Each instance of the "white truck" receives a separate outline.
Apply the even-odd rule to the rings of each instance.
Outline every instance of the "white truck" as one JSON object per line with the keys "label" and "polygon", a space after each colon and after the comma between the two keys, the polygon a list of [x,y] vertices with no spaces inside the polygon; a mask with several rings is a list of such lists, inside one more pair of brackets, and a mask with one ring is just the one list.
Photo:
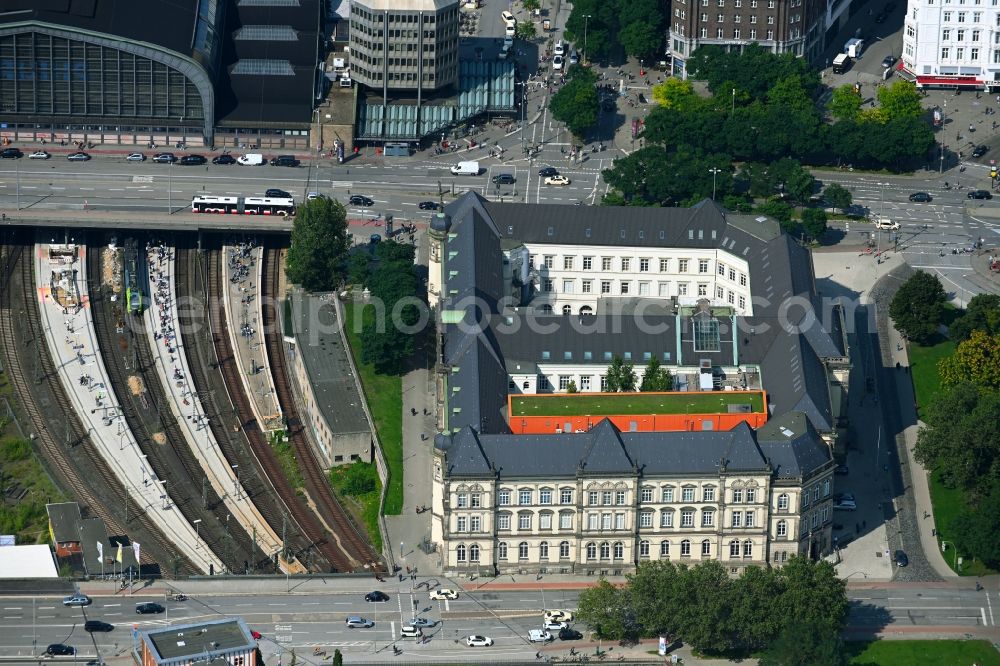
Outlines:
{"label": "white truck", "polygon": [[832,65],[832,70],[834,74],[842,74],[849,70],[852,63],[851,57],[845,53],[842,53],[835,56]]}
{"label": "white truck", "polygon": [[889,218],[881,216],[877,216],[873,218],[873,222],[876,229],[881,230],[899,230],[901,227],[900,223]]}
{"label": "white truck", "polygon": [[237,159],[238,164],[243,165],[257,166],[266,164],[263,154],[249,153],[239,156]]}
{"label": "white truck", "polygon": [[863,39],[857,38],[853,38],[848,40],[845,44],[843,52],[851,58],[855,59],[859,59],[864,49],[865,43]]}
{"label": "white truck", "polygon": [[463,161],[452,166],[450,170],[453,175],[479,175],[480,171],[480,166],[478,161]]}

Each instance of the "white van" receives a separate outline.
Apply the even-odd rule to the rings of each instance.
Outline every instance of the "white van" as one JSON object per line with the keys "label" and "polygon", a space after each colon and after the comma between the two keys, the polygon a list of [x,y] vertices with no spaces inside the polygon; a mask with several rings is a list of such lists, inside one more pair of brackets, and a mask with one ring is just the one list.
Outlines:
{"label": "white van", "polygon": [[559,56],[565,56],[565,46],[564,41],[560,40],[555,44],[553,54]]}
{"label": "white van", "polygon": [[478,161],[463,161],[465,162],[460,162],[452,166],[450,170],[453,175],[471,175],[475,176],[479,174],[481,170]]}
{"label": "white van", "polygon": [[506,27],[512,27],[516,26],[516,19],[510,11],[504,10],[500,16]]}
{"label": "white van", "polygon": [[899,221],[894,221],[889,218],[883,217],[876,217],[873,221],[875,228],[881,230],[897,230],[901,228]]}
{"label": "white van", "polygon": [[505,29],[505,37],[510,38],[514,38],[516,30],[514,24],[508,24]]}
{"label": "white van", "polygon": [[257,166],[266,164],[263,154],[257,154],[251,153],[239,156],[237,159],[238,164],[244,165]]}

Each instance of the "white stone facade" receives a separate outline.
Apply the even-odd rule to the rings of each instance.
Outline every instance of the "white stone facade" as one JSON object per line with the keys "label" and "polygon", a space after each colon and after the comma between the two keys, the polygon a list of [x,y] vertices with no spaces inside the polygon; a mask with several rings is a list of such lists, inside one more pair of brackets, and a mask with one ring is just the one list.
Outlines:
{"label": "white stone facade", "polygon": [[1000,7],[997,0],[909,0],[905,18],[901,59],[904,67],[915,76],[918,85],[947,87],[951,85],[990,89],[1000,87]]}

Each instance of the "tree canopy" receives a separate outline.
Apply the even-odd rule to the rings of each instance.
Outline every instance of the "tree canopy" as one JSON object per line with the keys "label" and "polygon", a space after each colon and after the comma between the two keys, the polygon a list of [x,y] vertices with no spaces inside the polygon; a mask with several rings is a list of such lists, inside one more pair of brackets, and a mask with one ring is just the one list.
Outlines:
{"label": "tree canopy", "polygon": [[825,188],[823,192],[823,198],[830,206],[839,209],[844,210],[851,206],[853,202],[853,195],[849,190],[837,183],[832,183]]}
{"label": "tree canopy", "polygon": [[627,55],[639,58],[652,58],[663,51],[665,8],[658,0],[578,0],[573,3],[564,34],[567,39],[586,49],[588,56],[601,58],[612,55],[620,46]]}
{"label": "tree canopy", "polygon": [[956,342],[960,342],[969,338],[974,330],[979,330],[992,334],[1000,334],[1000,295],[983,293],[975,295],[969,302],[964,313],[953,321],[949,327],[949,337]]}
{"label": "tree canopy", "polygon": [[626,363],[620,356],[614,356],[606,372],[607,388],[607,392],[628,392],[635,391],[637,377],[632,363]]}
{"label": "tree canopy", "polygon": [[550,108],[554,117],[565,124],[572,134],[579,139],[584,139],[589,129],[595,125],[598,119],[599,101],[595,85],[597,80],[596,75],[592,70],[576,64],[568,70],[569,80],[551,99]]}
{"label": "tree canopy", "polygon": [[414,328],[420,318],[420,307],[415,298],[418,293],[418,284],[414,269],[414,246],[393,242],[383,242],[375,246],[375,263],[367,284],[371,297],[371,304],[365,307],[362,314],[361,355],[363,362],[373,364],[377,371],[386,374],[400,374],[405,368],[405,364],[413,354],[415,343]]}
{"label": "tree canopy", "polygon": [[291,233],[291,244],[286,256],[286,272],[288,280],[303,287],[306,291],[331,291],[337,289],[343,279],[348,249],[346,211],[342,204],[335,200],[321,197],[305,202],[298,206]]}
{"label": "tree canopy", "polygon": [[665,368],[661,366],[660,362],[656,357],[652,357],[648,363],[641,382],[639,390],[643,392],[659,392],[670,391],[672,387],[672,377],[669,371]]}
{"label": "tree canopy", "polygon": [[942,386],[953,386],[966,382],[970,382],[983,388],[1000,389],[1000,334],[990,334],[982,330],[973,330],[969,338],[959,343],[954,352],[940,361],[938,367]]}
{"label": "tree canopy", "polygon": [[901,286],[890,303],[889,314],[893,320],[897,329],[909,338],[917,342],[924,343],[929,341],[937,334],[942,318],[946,294],[940,281],[935,275],[919,270]]}

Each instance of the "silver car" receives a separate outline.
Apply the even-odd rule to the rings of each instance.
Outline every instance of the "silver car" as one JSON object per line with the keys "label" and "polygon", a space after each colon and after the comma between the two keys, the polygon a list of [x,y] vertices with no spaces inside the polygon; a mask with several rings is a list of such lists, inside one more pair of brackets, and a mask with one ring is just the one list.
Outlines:
{"label": "silver car", "polygon": [[346,619],[345,623],[348,628],[370,628],[375,625],[374,621],[365,618],[360,616],[351,616]]}
{"label": "silver car", "polygon": [[63,606],[89,606],[92,602],[91,598],[84,594],[79,593],[74,595],[68,596],[63,599]]}
{"label": "silver car", "polygon": [[126,156],[126,161],[142,162],[146,160],[146,156],[140,152],[133,152]]}

